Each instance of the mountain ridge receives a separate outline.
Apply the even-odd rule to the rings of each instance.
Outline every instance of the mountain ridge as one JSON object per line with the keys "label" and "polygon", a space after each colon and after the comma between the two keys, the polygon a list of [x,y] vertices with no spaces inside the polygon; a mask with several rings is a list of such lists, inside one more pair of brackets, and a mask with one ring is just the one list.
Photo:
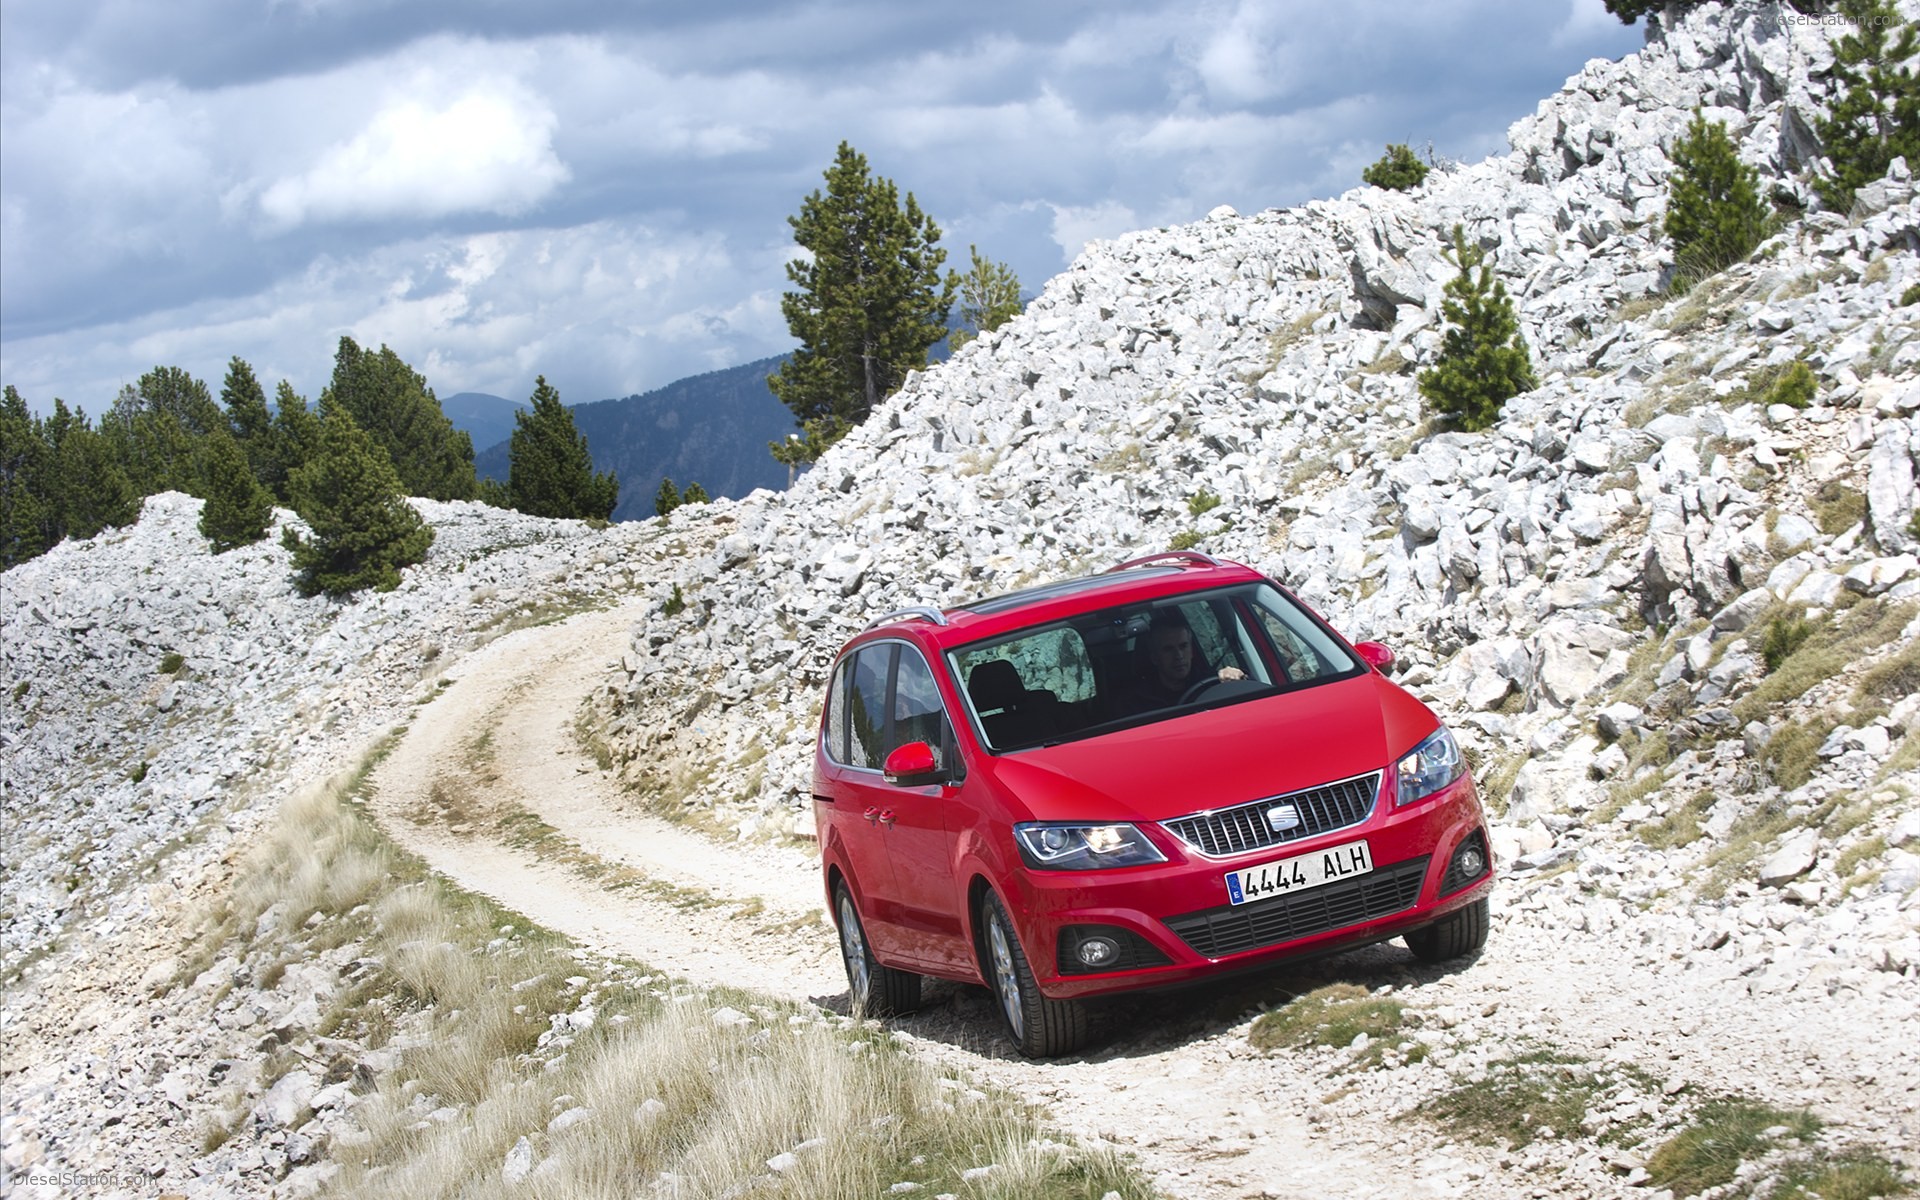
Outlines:
{"label": "mountain ridge", "polygon": [[[759,488],[778,489],[787,485],[786,469],[771,459],[766,443],[782,439],[794,427],[791,414],[766,387],[764,381],[786,358],[782,355],[684,378],[645,393],[569,406],[577,431],[586,436],[595,471],[613,471],[621,482],[620,498],[611,518],[617,521],[641,520],[654,515],[654,499],[662,478],[672,478],[678,488],[698,481],[712,497],[739,497]],[[504,439],[477,451],[475,468],[480,475],[504,481],[508,470],[508,443]]]}

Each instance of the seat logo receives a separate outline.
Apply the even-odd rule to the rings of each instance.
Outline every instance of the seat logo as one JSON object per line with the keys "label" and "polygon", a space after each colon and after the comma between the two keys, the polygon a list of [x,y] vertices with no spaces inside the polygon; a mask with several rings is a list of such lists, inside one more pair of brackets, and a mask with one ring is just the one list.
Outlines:
{"label": "seat logo", "polygon": [[1276,832],[1284,832],[1298,827],[1302,822],[1297,808],[1290,804],[1281,804],[1266,811],[1266,819],[1270,827]]}

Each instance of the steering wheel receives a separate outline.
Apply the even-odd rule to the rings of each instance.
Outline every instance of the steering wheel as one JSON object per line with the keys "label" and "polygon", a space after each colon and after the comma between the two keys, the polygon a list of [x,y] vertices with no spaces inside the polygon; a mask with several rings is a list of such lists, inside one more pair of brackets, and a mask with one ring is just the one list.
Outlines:
{"label": "steering wheel", "polygon": [[1190,704],[1209,689],[1223,682],[1218,676],[1208,676],[1197,681],[1188,687],[1182,694],[1176,703],[1180,705]]}

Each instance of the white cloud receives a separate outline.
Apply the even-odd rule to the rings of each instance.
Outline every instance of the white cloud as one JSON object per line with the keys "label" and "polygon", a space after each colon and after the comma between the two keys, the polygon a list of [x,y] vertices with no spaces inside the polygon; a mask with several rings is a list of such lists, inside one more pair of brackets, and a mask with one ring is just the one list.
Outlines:
{"label": "white cloud", "polygon": [[308,171],[270,184],[259,197],[260,210],[276,228],[286,228],[309,223],[440,217],[469,211],[507,215],[524,213],[570,177],[551,144],[557,120],[553,110],[520,87],[495,85],[470,91],[441,106],[415,98],[398,99],[380,110],[358,135],[323,152]]}
{"label": "white cloud", "polygon": [[1139,228],[1141,223],[1131,208],[1116,201],[1105,201],[1094,205],[1080,206],[1053,204],[1052,236],[1061,249],[1065,259],[1072,261],[1090,241],[1109,238]]}
{"label": "white cloud", "polygon": [[1603,0],[1567,0],[1567,17],[1552,37],[1551,44],[1556,47],[1597,39],[1619,27],[1618,19],[1606,11]]}

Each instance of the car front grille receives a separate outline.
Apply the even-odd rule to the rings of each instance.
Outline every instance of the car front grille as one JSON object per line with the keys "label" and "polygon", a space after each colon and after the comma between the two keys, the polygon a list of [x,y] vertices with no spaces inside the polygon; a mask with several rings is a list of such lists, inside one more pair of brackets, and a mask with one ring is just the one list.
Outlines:
{"label": "car front grille", "polygon": [[[1364,821],[1372,810],[1379,791],[1381,773],[1377,771],[1358,777],[1232,807],[1193,814],[1162,822],[1164,827],[1189,846],[1209,856],[1226,856],[1284,843],[1344,828]],[[1286,830],[1275,830],[1266,815],[1283,804],[1294,807],[1299,822]]]}
{"label": "car front grille", "polygon": [[1417,901],[1430,856],[1420,856],[1344,882],[1328,884],[1291,896],[1284,894],[1236,906],[1224,906],[1166,919],[1167,926],[1196,952],[1212,959],[1279,944],[1375,919],[1409,908]]}

